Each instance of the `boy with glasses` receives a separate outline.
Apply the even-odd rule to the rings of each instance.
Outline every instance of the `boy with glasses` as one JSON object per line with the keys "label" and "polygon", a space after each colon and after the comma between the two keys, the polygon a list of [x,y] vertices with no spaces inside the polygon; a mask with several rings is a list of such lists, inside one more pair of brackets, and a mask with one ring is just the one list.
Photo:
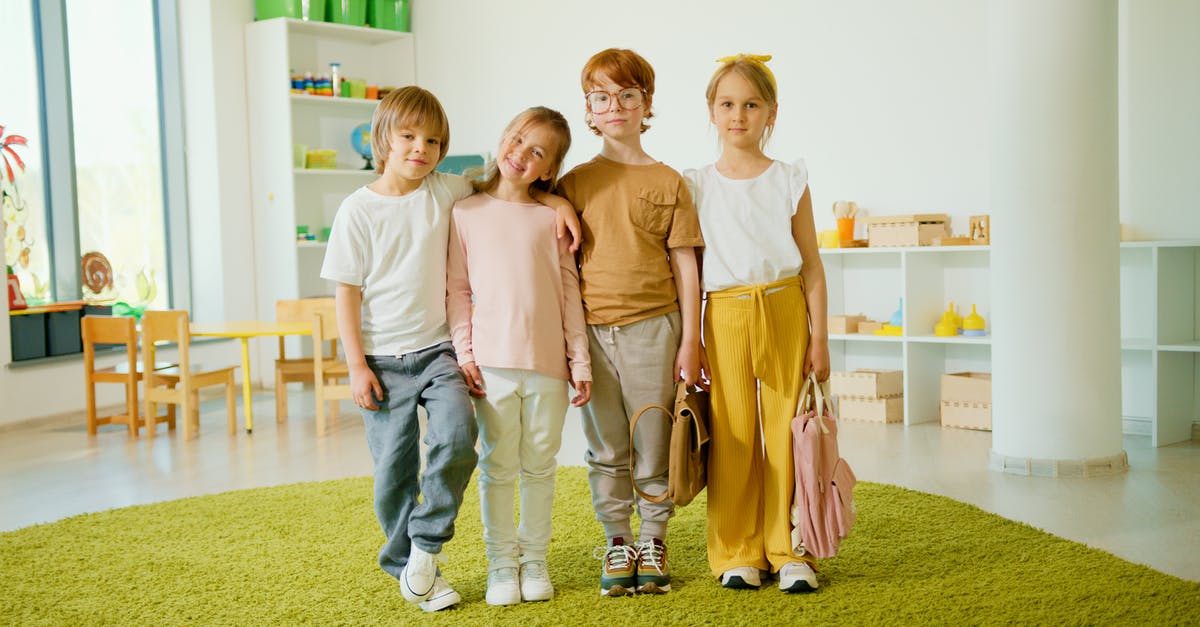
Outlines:
{"label": "boy with glasses", "polygon": [[[636,457],[637,481],[648,491],[666,491],[670,418],[657,412],[644,415],[632,439],[628,421],[637,410],[649,404],[672,406],[677,379],[693,385],[699,378],[702,360],[699,331],[699,284],[695,248],[703,246],[696,210],[683,178],[673,169],[647,155],[639,140],[648,127],[654,90],[654,71],[644,58],[630,50],[610,49],[595,54],[583,68],[581,82],[585,97],[587,125],[604,140],[599,155],[564,175],[557,190],[579,211],[584,234],[580,257],[580,279],[594,380],[591,402],[582,408],[593,505],[608,542],[596,552],[603,561],[600,590],[602,596],[669,592],[670,582],[666,551],[667,522],[674,510],[670,500],[657,504],[635,497],[629,474],[630,457]],[[640,541],[634,544],[630,518],[636,503],[641,520]]]}

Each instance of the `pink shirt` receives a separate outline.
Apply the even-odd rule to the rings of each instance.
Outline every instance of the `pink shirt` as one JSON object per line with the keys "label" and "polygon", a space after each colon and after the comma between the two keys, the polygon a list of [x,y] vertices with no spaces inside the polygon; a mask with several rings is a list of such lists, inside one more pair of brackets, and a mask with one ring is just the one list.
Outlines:
{"label": "pink shirt", "polygon": [[562,380],[591,381],[588,345],[574,257],[554,234],[555,211],[543,205],[504,202],[482,192],[457,202],[452,210],[447,267],[447,318],[460,365],[474,361],[478,366],[532,370]]}

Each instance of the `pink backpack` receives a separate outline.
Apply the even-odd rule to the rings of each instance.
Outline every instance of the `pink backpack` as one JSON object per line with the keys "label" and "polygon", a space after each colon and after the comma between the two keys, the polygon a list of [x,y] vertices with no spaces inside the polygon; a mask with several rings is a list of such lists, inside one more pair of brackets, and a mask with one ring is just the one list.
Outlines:
{"label": "pink backpack", "polygon": [[793,438],[794,467],[796,480],[792,510],[793,546],[797,555],[809,554],[817,558],[833,557],[837,552],[841,539],[847,536],[856,516],[852,495],[856,477],[847,462],[839,456],[837,441],[837,423],[830,403],[822,384],[811,373],[802,388],[797,416],[791,422]]}

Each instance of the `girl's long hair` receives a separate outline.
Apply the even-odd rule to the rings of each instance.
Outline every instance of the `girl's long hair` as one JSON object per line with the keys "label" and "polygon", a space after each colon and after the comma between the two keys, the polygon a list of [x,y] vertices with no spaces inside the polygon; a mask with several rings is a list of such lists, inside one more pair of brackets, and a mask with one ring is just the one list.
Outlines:
{"label": "girl's long hair", "polygon": [[[538,179],[531,184],[531,188],[540,189],[547,192],[553,190],[562,163],[570,147],[571,136],[568,122],[561,113],[547,107],[537,106],[528,109],[517,115],[505,128],[502,137],[506,138],[511,134],[519,132],[531,126],[547,126],[557,138],[555,152],[552,156],[551,176],[549,180]],[[478,170],[468,173],[468,177],[474,179],[473,184],[476,191],[485,192],[494,189],[498,183],[500,175],[497,163],[493,160],[482,172]]]}

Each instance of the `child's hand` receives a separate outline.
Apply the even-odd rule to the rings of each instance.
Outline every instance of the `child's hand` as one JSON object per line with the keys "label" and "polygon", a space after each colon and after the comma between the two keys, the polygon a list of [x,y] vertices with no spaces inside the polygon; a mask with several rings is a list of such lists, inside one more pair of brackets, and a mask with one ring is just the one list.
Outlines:
{"label": "child's hand", "polygon": [[701,364],[699,355],[700,351],[699,346],[695,344],[684,342],[678,350],[674,366],[675,378],[676,382],[681,380],[689,387],[694,385],[699,379]]}
{"label": "child's hand", "polygon": [[707,391],[711,389],[711,371],[705,349],[701,346],[698,353],[700,370],[699,377],[696,384],[702,389]]}
{"label": "child's hand", "polygon": [[581,407],[589,401],[591,396],[591,381],[582,381],[576,382],[572,381],[571,384],[577,393],[575,397],[571,399],[571,405],[575,407]]}
{"label": "child's hand", "polygon": [[379,410],[377,401],[383,401],[383,394],[382,389],[374,373],[371,369],[364,364],[356,367],[351,367],[349,372],[352,397],[358,407],[369,410]]}
{"label": "child's hand", "polygon": [[461,370],[467,383],[470,395],[477,398],[482,398],[486,396],[483,383],[481,372],[475,362],[469,362],[461,366]]}
{"label": "child's hand", "polygon": [[556,238],[563,239],[569,234],[571,238],[571,242],[567,249],[572,253],[577,252],[582,241],[580,225],[577,217],[574,212],[570,213],[568,218],[564,218],[563,212],[558,212],[556,219]]}
{"label": "child's hand", "polygon": [[818,382],[824,382],[829,378],[830,370],[830,360],[828,347],[828,343],[823,341],[810,341],[805,355],[804,373],[805,378],[811,372],[815,372]]}

